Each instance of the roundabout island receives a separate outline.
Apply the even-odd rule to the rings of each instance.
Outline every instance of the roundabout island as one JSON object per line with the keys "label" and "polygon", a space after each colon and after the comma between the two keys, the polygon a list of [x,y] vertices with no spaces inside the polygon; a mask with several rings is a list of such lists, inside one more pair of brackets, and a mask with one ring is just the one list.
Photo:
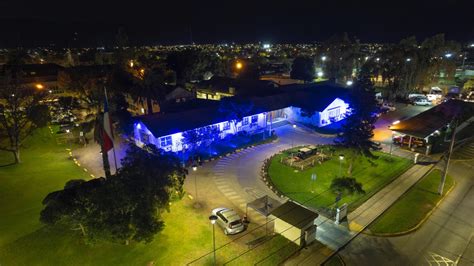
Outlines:
{"label": "roundabout island", "polygon": [[[338,205],[347,203],[350,212],[409,168],[413,164],[410,160],[377,151],[373,153],[378,157],[370,160],[361,156],[354,157],[348,149],[335,145],[308,145],[288,149],[274,155],[267,159],[264,170],[264,178],[268,185],[281,196],[284,196],[305,206],[323,213],[330,213]],[[352,174],[347,173],[349,168],[352,162]]]}

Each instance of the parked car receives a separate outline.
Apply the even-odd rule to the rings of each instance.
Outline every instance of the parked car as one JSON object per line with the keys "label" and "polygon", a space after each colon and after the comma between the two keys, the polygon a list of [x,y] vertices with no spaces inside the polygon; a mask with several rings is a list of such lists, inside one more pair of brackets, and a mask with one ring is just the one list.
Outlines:
{"label": "parked car", "polygon": [[413,100],[413,105],[422,106],[428,106],[432,105],[432,102],[430,101],[425,97],[418,97]]}
{"label": "parked car", "polygon": [[236,234],[245,230],[245,227],[240,217],[234,210],[222,207],[212,210],[212,215],[218,216],[217,217],[217,224],[223,228],[226,235],[229,234]]}
{"label": "parked car", "polygon": [[390,111],[395,111],[396,109],[396,108],[393,103],[390,103],[384,102],[380,107],[381,110]]}

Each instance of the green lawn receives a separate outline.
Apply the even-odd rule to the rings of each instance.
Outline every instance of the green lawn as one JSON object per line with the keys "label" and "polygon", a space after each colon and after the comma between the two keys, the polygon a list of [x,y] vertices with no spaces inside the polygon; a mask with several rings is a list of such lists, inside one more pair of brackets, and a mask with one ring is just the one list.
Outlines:
{"label": "green lawn", "polygon": [[[311,168],[301,171],[296,170],[279,162],[283,156],[287,156],[287,152],[274,156],[270,164],[268,173],[273,183],[278,190],[288,197],[305,205],[317,208],[329,207],[335,203],[335,196],[329,189],[332,180],[338,176],[339,172],[339,154],[348,154],[348,151],[338,147],[336,151],[330,160]],[[358,159],[354,164],[353,177],[362,184],[366,194],[362,195],[344,195],[339,203],[349,203],[349,209],[353,209],[362,203],[377,191],[405,171],[411,166],[411,161],[407,159],[389,155],[381,152],[374,152],[379,158],[373,161],[376,165],[371,165],[366,159],[362,158]],[[345,174],[348,166],[347,158],[342,162],[342,174]],[[317,177],[316,181],[311,181],[311,177],[312,173],[316,173]]]}
{"label": "green lawn", "polygon": [[[440,201],[442,197],[437,194],[438,187],[442,173],[438,170],[434,170],[426,176],[413,187],[404,195],[370,226],[370,232],[378,234],[394,234],[407,231],[413,228],[426,217],[426,216],[436,205]],[[454,180],[448,175],[444,190],[444,195],[454,184]]]}
{"label": "green lawn", "polygon": [[[164,213],[165,229],[155,236],[155,240],[147,244],[132,244],[128,246],[108,243],[97,243],[93,245],[85,245],[78,232],[65,227],[46,227],[39,223],[39,213],[42,208],[41,202],[48,193],[62,188],[67,180],[80,178],[87,179],[88,175],[68,158],[66,146],[56,143],[56,136],[51,134],[47,128],[37,132],[30,140],[22,151],[23,162],[19,165],[0,167],[0,265],[146,265],[152,261],[156,265],[183,265],[212,251],[212,228],[208,220],[209,212],[204,209],[193,209],[193,202],[186,197],[182,200],[172,204],[170,213]],[[241,254],[232,264],[245,265],[266,258],[263,264],[274,265],[282,260],[281,254],[271,255],[277,249],[284,247],[286,251],[296,250],[296,245],[279,236],[244,254],[248,250],[245,243],[263,234],[262,228],[247,235],[240,240],[229,244],[217,251],[218,262],[226,262]],[[216,228],[216,243],[218,248],[235,237],[225,236],[220,228]],[[207,255],[196,262],[197,265],[211,264],[213,255]],[[11,160],[11,154],[0,153],[0,162],[3,164]]]}

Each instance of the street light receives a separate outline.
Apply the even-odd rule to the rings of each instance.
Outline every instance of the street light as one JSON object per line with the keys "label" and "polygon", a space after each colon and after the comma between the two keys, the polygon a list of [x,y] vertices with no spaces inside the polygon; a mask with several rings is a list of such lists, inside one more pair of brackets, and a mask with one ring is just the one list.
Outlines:
{"label": "street light", "polygon": [[327,57],[326,56],[322,56],[321,59],[322,61],[326,61]]}
{"label": "street light", "polygon": [[39,83],[35,85],[36,88],[40,90],[44,88],[45,87],[41,84]]}
{"label": "street light", "polygon": [[407,58],[406,61],[409,62],[413,59],[410,58]]}
{"label": "street light", "polygon": [[340,163],[339,172],[339,177],[341,177],[342,162],[344,160],[344,156],[345,155],[341,154],[339,156]]}
{"label": "street light", "polygon": [[213,215],[211,215],[210,217],[209,215],[209,219],[212,225],[213,231],[213,257],[214,265],[216,265],[216,256],[215,239],[215,225],[217,218],[217,216]]}
{"label": "street light", "polygon": [[241,62],[237,62],[235,66],[237,70],[238,69],[239,70],[243,68],[243,64]]}
{"label": "street light", "polygon": [[377,57],[376,60],[378,63],[380,60],[380,58]]}
{"label": "street light", "polygon": [[[69,146],[70,151],[72,151],[72,146],[71,141],[69,136],[68,136],[69,140],[69,144],[70,148]],[[69,135],[70,131],[71,133],[70,129],[66,129],[66,133]]]}
{"label": "street light", "polygon": [[[197,200],[198,200],[197,183],[197,176],[194,172],[195,188],[195,201],[196,201],[194,205],[195,205],[196,208],[199,208],[200,206]],[[194,162],[192,166],[192,171],[195,172],[197,171],[197,166],[195,162]]]}
{"label": "street light", "polygon": [[[391,136],[390,145],[390,153],[389,151],[390,156],[392,156],[393,146],[393,139],[394,135],[393,131],[390,132],[392,132]],[[397,121],[392,122],[392,125],[395,125],[400,123],[400,120],[395,120]],[[389,128],[390,130],[390,127]]]}
{"label": "street light", "polygon": [[452,54],[451,53],[447,53],[446,52],[445,57],[448,58],[452,57]]}
{"label": "street light", "polygon": [[[294,137],[292,137],[291,140],[291,146],[293,149],[294,145]],[[297,128],[296,124],[294,124],[292,125],[293,129],[296,129]]]}
{"label": "street light", "polygon": [[348,80],[347,82],[346,80],[346,85],[349,86],[350,86],[354,83],[353,82],[352,80]]}
{"label": "street light", "polygon": [[319,78],[323,77],[324,73],[321,71],[317,72],[318,79]]}

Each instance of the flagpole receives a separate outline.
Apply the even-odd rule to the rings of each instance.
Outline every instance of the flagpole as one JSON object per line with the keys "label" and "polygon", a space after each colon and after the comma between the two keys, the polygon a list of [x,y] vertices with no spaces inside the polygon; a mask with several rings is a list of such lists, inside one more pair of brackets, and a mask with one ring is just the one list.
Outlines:
{"label": "flagpole", "polygon": [[[115,149],[115,145],[114,142],[113,144],[114,140],[112,135],[112,144],[114,145],[112,145],[114,160],[115,170],[115,174],[117,174],[117,170],[118,170],[117,166],[117,162]],[[106,87],[104,85],[104,89],[105,99],[108,106],[108,99]]]}

